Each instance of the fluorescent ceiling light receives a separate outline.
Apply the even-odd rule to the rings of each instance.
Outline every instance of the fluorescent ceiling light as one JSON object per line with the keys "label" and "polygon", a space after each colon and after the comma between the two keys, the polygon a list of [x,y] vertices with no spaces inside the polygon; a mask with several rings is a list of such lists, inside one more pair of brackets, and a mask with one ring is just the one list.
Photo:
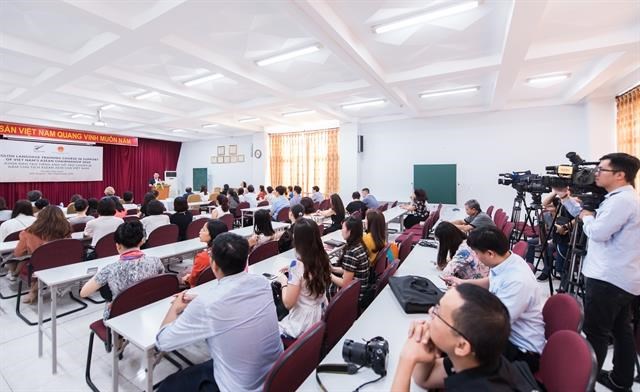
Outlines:
{"label": "fluorescent ceiling light", "polygon": [[75,119],[83,117],[90,117],[88,116],[83,114],[75,113],[77,114],[72,114],[70,117],[73,119]]}
{"label": "fluorescent ceiling light", "polygon": [[116,105],[112,104],[105,104],[107,105],[103,105],[100,109],[101,110],[107,110],[112,109],[116,107]]}
{"label": "fluorescent ceiling light", "polygon": [[223,75],[219,73],[214,73],[216,74],[212,74],[184,82],[183,84],[188,87],[214,80],[219,79],[223,77]]}
{"label": "fluorescent ceiling light", "polygon": [[265,66],[299,57],[308,54],[316,52],[320,50],[322,46],[319,44],[314,44],[314,45],[289,52],[256,61],[257,66]]}
{"label": "fluorescent ceiling light", "polygon": [[259,118],[255,117],[249,117],[251,118],[247,118],[239,119],[238,122],[242,123],[247,122],[251,122],[259,120]]}
{"label": "fluorescent ceiling light", "polygon": [[219,124],[204,124],[203,123],[202,128],[214,128],[219,126]]}
{"label": "fluorescent ceiling light", "polygon": [[93,125],[96,126],[106,126],[106,123],[104,121],[100,120],[93,122]]}
{"label": "fluorescent ceiling light", "polygon": [[141,100],[153,97],[159,94],[159,93],[155,91],[151,91],[151,92],[144,93],[134,97],[136,98],[134,99]]}
{"label": "fluorescent ceiling light", "polygon": [[570,77],[570,73],[562,73],[560,74],[553,74],[531,77],[526,80],[526,83],[530,85],[538,85],[557,82],[565,80]]}
{"label": "fluorescent ceiling light", "polygon": [[182,129],[173,129],[172,132],[175,133],[185,133],[186,131]]}
{"label": "fluorescent ceiling light", "polygon": [[426,12],[391,22],[378,25],[373,27],[373,32],[379,34],[423,23],[449,16],[468,11],[477,8],[479,5],[479,1],[469,1],[457,4],[453,6]]}
{"label": "fluorescent ceiling light", "polygon": [[305,110],[297,111],[282,113],[283,118],[284,117],[289,117],[303,115],[316,113],[316,111],[312,109],[309,109]]}
{"label": "fluorescent ceiling light", "polygon": [[420,98],[428,98],[441,96],[452,95],[462,94],[474,92],[478,91],[481,88],[478,86],[474,86],[472,87],[468,87],[453,89],[433,91],[429,91],[418,94]]}
{"label": "fluorescent ceiling light", "polygon": [[384,104],[387,101],[384,99],[374,99],[376,100],[371,100],[367,101],[350,103],[344,104],[341,105],[342,109],[357,109],[361,107],[368,106],[375,106]]}

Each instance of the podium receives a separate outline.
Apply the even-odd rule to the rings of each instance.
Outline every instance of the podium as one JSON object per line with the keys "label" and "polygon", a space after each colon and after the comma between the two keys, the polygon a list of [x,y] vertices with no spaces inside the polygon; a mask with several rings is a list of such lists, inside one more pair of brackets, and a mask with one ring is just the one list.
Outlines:
{"label": "podium", "polygon": [[169,198],[170,190],[170,186],[168,185],[166,185],[162,188],[157,188],[159,194],[157,198],[157,200],[164,200]]}

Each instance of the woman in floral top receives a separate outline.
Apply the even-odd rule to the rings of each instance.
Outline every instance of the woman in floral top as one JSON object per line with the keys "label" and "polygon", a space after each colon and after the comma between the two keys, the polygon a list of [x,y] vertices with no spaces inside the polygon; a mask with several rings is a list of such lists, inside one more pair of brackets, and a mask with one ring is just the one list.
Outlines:
{"label": "woman in floral top", "polygon": [[459,230],[456,226],[449,222],[441,222],[435,229],[435,237],[439,240],[439,244],[437,260],[438,268],[442,270],[442,276],[454,276],[463,279],[476,279],[488,276],[489,268],[481,263],[474,251],[466,244],[466,234]]}
{"label": "woman in floral top", "polygon": [[427,209],[427,195],[425,190],[419,188],[414,190],[414,192],[411,196],[411,205],[403,205],[400,207],[410,212],[404,220],[404,224],[405,228],[409,228],[415,225],[420,222],[425,221],[429,213]]}
{"label": "woman in floral top", "polygon": [[369,264],[369,260],[365,245],[362,240],[363,234],[363,229],[362,220],[358,218],[350,217],[342,223],[342,236],[347,241],[344,247],[342,256],[339,261],[337,267],[331,267],[331,284],[328,289],[328,293],[329,299],[333,298],[340,288],[345,287],[355,279],[360,281],[361,286],[359,298],[361,302],[369,288],[370,269]]}

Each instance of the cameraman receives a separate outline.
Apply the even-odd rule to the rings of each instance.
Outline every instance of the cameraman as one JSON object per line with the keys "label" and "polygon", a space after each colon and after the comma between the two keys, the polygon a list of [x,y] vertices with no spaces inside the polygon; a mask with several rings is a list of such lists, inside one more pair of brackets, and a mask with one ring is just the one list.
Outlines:
{"label": "cameraman", "polygon": [[[633,382],[635,350],[630,319],[631,313],[630,308],[635,296],[640,295],[640,200],[632,185],[640,166],[640,159],[625,153],[611,153],[600,158],[595,177],[596,184],[608,192],[596,212],[584,210],[579,214],[583,224],[583,230],[588,238],[588,251],[584,261],[582,272],[586,279],[584,306],[585,316],[583,329],[588,340],[594,348],[598,363],[598,381],[613,391],[630,391]],[[609,372],[600,370],[606,357],[610,335],[614,338],[614,353],[613,370]]]}

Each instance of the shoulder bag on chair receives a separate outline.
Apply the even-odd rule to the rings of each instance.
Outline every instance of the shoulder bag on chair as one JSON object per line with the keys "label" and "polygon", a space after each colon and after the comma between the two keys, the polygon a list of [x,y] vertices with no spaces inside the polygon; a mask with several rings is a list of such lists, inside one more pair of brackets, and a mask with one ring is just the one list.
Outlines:
{"label": "shoulder bag on chair", "polygon": [[388,280],[393,293],[403,309],[407,313],[427,313],[431,307],[438,303],[439,299],[443,296],[443,292],[434,285],[429,279],[417,276],[404,276],[398,277],[393,276]]}

